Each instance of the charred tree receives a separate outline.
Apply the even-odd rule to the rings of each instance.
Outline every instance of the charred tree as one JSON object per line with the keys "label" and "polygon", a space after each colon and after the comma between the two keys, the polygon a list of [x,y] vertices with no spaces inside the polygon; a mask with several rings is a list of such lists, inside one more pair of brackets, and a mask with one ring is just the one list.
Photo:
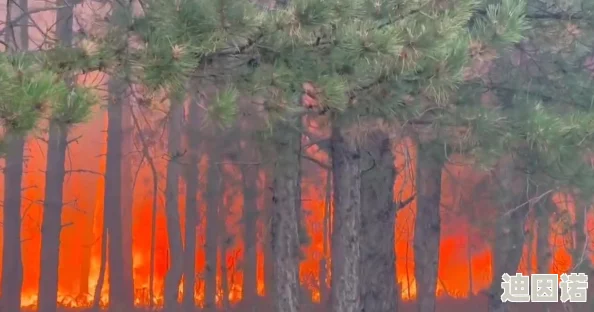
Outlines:
{"label": "charred tree", "polygon": [[205,307],[206,311],[212,311],[216,310],[217,282],[216,284],[217,268],[218,232],[217,228],[218,222],[218,215],[220,200],[222,189],[222,175],[217,164],[220,160],[221,154],[220,147],[215,144],[211,148],[209,155],[209,162],[207,172],[207,185],[205,197],[207,206],[206,217],[206,235],[205,240],[206,244],[205,249],[206,256],[205,275]]}
{"label": "charred tree", "polygon": [[122,223],[122,197],[121,174],[122,170],[121,166],[122,150],[122,113],[124,104],[125,90],[125,83],[117,79],[111,78],[108,83],[109,96],[107,112],[108,116],[106,168],[105,181],[106,179],[104,197],[104,221],[107,225],[108,245],[108,268],[109,272],[108,276],[109,290],[110,306],[113,307],[123,308],[133,306],[132,298],[126,298],[124,288],[123,290],[124,281]]}
{"label": "charred tree", "polygon": [[[55,312],[57,308],[58,279],[60,250],[60,236],[62,228],[61,222],[63,206],[63,196],[65,173],[65,167],[68,132],[70,127],[69,120],[64,120],[70,116],[54,116],[50,119],[45,180],[45,195],[41,233],[40,274],[38,298],[39,312]],[[61,45],[68,46],[72,45],[73,29],[73,8],[64,4],[64,0],[60,0],[57,4],[62,7],[57,10],[56,19],[56,31]]]}
{"label": "charred tree", "polygon": [[[123,284],[122,288],[126,293],[124,294],[125,298],[134,298],[133,260],[133,202],[134,196],[132,170],[132,148],[134,145],[132,139],[133,131],[134,127],[132,121],[131,114],[131,110],[124,108],[122,112],[122,148],[122,181],[122,207],[121,211],[122,217],[122,234],[123,256]],[[130,107],[129,102],[126,106]]]}
{"label": "charred tree", "polygon": [[590,250],[588,247],[588,234],[586,224],[587,213],[591,205],[585,203],[583,199],[576,198],[575,213],[575,221],[573,225],[574,239],[574,245],[572,253],[572,272],[590,274],[592,269],[592,265],[590,259]]}
{"label": "charred tree", "polygon": [[61,220],[63,205],[63,195],[65,172],[65,163],[67,144],[68,126],[60,121],[52,120],[50,123],[45,180],[45,195],[42,226],[41,230],[42,234],[39,289],[39,312],[55,312],[57,308],[58,276],[60,248],[60,236],[62,228]]}
{"label": "charred tree", "polygon": [[274,303],[274,311],[281,312],[300,312],[300,291],[299,275],[300,247],[300,229],[301,225],[300,214],[301,205],[300,174],[301,133],[297,129],[298,119],[294,118],[285,124],[280,123],[273,138],[274,142],[276,161],[273,174],[272,193],[272,212],[270,228],[271,252],[273,257],[274,279],[275,292],[273,297]]}
{"label": "charred tree", "polygon": [[440,210],[443,158],[432,143],[420,143],[417,149],[417,173],[415,179],[417,199],[417,208],[415,220],[414,241],[415,276],[417,293],[418,312],[435,312],[436,290],[438,274],[439,252],[441,233],[441,217]]}
{"label": "charred tree", "polygon": [[197,199],[199,183],[199,170],[198,165],[200,161],[199,148],[200,141],[199,132],[199,120],[200,120],[198,103],[194,101],[190,101],[189,107],[188,120],[186,127],[186,131],[188,146],[188,160],[186,166],[185,181],[186,179],[185,230],[184,267],[183,306],[186,311],[193,311],[195,304],[196,260],[196,237],[197,233],[196,228],[199,223],[198,216],[198,208]]}
{"label": "charred tree", "polygon": [[[272,249],[270,231],[265,231],[263,236],[264,262],[264,277],[265,293],[267,300],[273,300],[274,288],[274,257],[272,253]],[[273,220],[272,219],[273,209],[271,180],[272,175],[270,170],[266,170],[266,182],[263,190],[264,194],[264,207],[263,211],[265,220]],[[269,225],[268,221],[264,223]]]}
{"label": "charred tree", "polygon": [[21,133],[16,133],[5,134],[5,142],[7,151],[5,157],[4,180],[3,221],[3,228],[2,291],[2,306],[7,311],[19,311],[21,303],[21,291],[23,280],[23,272],[21,238],[21,200],[25,138]]}
{"label": "charred tree", "polygon": [[508,311],[508,305],[501,301],[502,288],[501,287],[502,276],[505,272],[513,276],[517,271],[522,256],[525,237],[524,223],[529,210],[527,203],[528,199],[525,193],[522,191],[526,189],[525,183],[526,178],[515,162],[514,158],[503,158],[496,167],[494,173],[497,184],[495,187],[497,190],[498,203],[501,208],[498,216],[495,222],[494,241],[492,249],[493,258],[492,281],[491,289],[489,297],[489,312],[504,312]]}
{"label": "charred tree", "polygon": [[[111,308],[131,310],[134,303],[133,290],[125,289],[124,248],[122,209],[122,166],[124,129],[123,128],[123,115],[124,106],[129,104],[126,98],[128,87],[124,79],[116,77],[110,77],[108,84],[108,91],[107,116],[108,120],[107,133],[107,144],[105,177],[104,206],[104,222],[106,223],[108,239],[108,265],[109,303]],[[116,15],[120,12],[130,10],[130,1],[113,1],[113,14]]]}
{"label": "charred tree", "polygon": [[259,214],[257,202],[258,188],[258,180],[259,166],[253,163],[248,163],[255,161],[254,149],[250,140],[243,141],[245,145],[243,155],[247,155],[246,164],[241,164],[241,172],[243,196],[243,207],[244,239],[244,253],[243,282],[243,300],[247,307],[254,306],[258,295],[257,290],[258,286],[257,275],[257,222]]}
{"label": "charred tree", "polygon": [[135,128],[138,134],[138,139],[140,140],[142,151],[142,156],[147,162],[151,171],[152,179],[152,187],[151,229],[149,265],[149,308],[152,309],[155,302],[154,290],[155,290],[154,280],[155,266],[156,240],[156,233],[157,213],[158,205],[157,201],[158,197],[158,184],[159,184],[157,167],[156,166],[149,150],[149,139],[145,137],[143,130],[135,113],[131,104],[128,108]]}
{"label": "charred tree", "polygon": [[[23,271],[21,237],[21,199],[24,157],[25,135],[17,129],[6,129],[4,136],[6,150],[4,172],[4,185],[2,238],[3,242],[1,287],[2,307],[5,311],[19,311],[21,304],[21,292],[23,281]],[[6,47],[10,50],[28,50],[29,37],[27,24],[23,23],[18,26],[13,25],[11,20],[25,13],[24,12],[28,7],[28,0],[8,0],[7,4],[5,36]]]}
{"label": "charred tree", "polygon": [[331,137],[331,150],[334,193],[334,216],[332,238],[332,264],[331,311],[338,312],[357,312],[361,311],[360,293],[361,289],[359,272],[361,252],[360,247],[361,205],[361,151],[355,142],[347,142],[339,128],[333,127]]}
{"label": "charred tree", "polygon": [[361,247],[361,257],[360,264],[362,311],[392,312],[397,311],[399,294],[397,290],[396,272],[395,236],[394,232],[396,219],[396,212],[399,207],[394,202],[394,182],[396,174],[390,140],[386,134],[379,132],[372,132],[366,139],[361,152],[363,161],[361,188]]}
{"label": "charred tree", "polygon": [[183,95],[177,94],[171,100],[169,113],[167,151],[169,157],[166,176],[165,203],[166,220],[168,236],[169,254],[169,268],[166,274],[165,280],[164,303],[164,310],[168,312],[178,311],[178,291],[183,272],[183,249],[181,233],[181,226],[179,212],[179,179],[182,165],[181,161],[182,157],[181,146],[182,126],[184,117]]}

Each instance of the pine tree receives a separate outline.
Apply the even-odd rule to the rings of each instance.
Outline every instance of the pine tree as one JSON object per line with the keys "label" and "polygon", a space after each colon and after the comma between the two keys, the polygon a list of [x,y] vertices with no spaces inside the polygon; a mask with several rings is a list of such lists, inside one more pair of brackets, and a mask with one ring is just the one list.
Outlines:
{"label": "pine tree", "polygon": [[[27,25],[15,26],[12,21],[18,17],[28,7],[28,1],[13,1],[7,2],[5,37],[5,48],[7,53],[0,54],[0,93],[2,97],[0,116],[3,125],[4,135],[2,139],[2,151],[5,155],[3,213],[3,242],[1,290],[3,308],[16,311],[20,308],[21,298],[20,294],[23,280],[23,273],[21,241],[21,202],[24,152],[27,131],[32,129],[40,114],[35,105],[41,103],[46,95],[51,94],[51,81],[54,77],[51,72],[44,72],[35,77],[30,58],[25,59],[22,52],[28,50],[29,37]],[[29,89],[23,88],[30,83],[36,87]]]}
{"label": "pine tree", "polygon": [[[529,181],[526,188],[499,188],[500,215],[506,218],[512,217],[513,224],[502,222],[496,228],[499,234],[495,238],[494,254],[502,254],[501,258],[495,261],[490,309],[494,311],[506,311],[499,299],[500,290],[499,283],[502,272],[516,272],[522,250],[516,251],[513,257],[499,249],[508,249],[522,242],[519,238],[524,237],[524,217],[532,208],[538,221],[537,230],[538,271],[549,270],[551,263],[551,248],[548,241],[549,219],[557,210],[551,198],[554,193],[565,193],[576,200],[576,221],[572,229],[577,239],[576,249],[583,250],[583,221],[579,214],[591,205],[592,170],[589,159],[591,144],[588,138],[591,116],[591,69],[587,67],[590,54],[588,34],[592,31],[592,11],[591,4],[570,1],[551,5],[551,2],[529,1],[526,16],[533,28],[525,33],[527,38],[496,61],[494,67],[483,84],[484,91],[494,95],[499,117],[505,119],[506,129],[510,136],[505,141],[505,153],[514,157],[515,163],[508,173],[517,180]],[[573,249],[574,256],[583,252]],[[588,272],[587,260],[584,270]]]}
{"label": "pine tree", "polygon": [[[49,127],[48,146],[45,180],[45,196],[42,222],[41,227],[42,234],[39,291],[38,301],[39,311],[50,312],[56,312],[57,306],[59,261],[60,257],[60,236],[63,225],[62,224],[63,197],[68,136],[69,130],[78,123],[84,122],[91,112],[91,105],[96,104],[97,100],[90,90],[72,85],[74,77],[62,77],[66,80],[59,90],[62,94],[60,99],[52,104]],[[57,10],[56,19],[56,32],[60,46],[67,47],[72,46],[73,28],[73,9],[63,4],[63,8]]]}

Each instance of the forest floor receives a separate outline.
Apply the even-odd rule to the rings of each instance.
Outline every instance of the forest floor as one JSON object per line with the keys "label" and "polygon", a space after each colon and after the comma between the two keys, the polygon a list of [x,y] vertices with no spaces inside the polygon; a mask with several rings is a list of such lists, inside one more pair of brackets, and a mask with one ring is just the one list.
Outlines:
{"label": "forest floor", "polygon": [[[550,304],[532,303],[517,303],[510,306],[509,312],[592,312],[592,301],[584,304],[574,303],[565,304],[557,303]],[[436,312],[488,312],[487,303],[486,298],[477,296],[469,299],[461,299],[443,298],[439,300],[436,308]],[[271,305],[266,303],[265,307],[252,307],[248,308],[237,306],[226,310],[220,309],[216,312],[271,312]],[[402,302],[398,312],[417,312],[417,308],[415,302]],[[305,308],[301,311],[308,312],[329,312],[329,310],[318,304],[313,304]],[[92,309],[83,309],[63,308],[57,312],[92,312]],[[151,310],[144,308],[138,308],[133,311],[125,311],[128,312],[148,312]],[[101,312],[121,312],[119,311],[101,310]],[[31,312],[35,310],[22,310],[22,312]],[[197,308],[196,312],[201,311]],[[157,312],[160,310],[153,310]]]}

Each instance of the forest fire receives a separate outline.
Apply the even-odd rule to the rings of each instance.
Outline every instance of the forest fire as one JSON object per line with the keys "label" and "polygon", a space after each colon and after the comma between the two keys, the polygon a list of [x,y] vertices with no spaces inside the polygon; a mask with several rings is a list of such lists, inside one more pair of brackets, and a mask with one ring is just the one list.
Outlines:
{"label": "forest fire", "polygon": [[[128,6],[107,0],[115,9],[78,6],[31,10],[42,5],[31,0],[26,10],[9,0],[4,32],[12,31],[0,53],[0,77],[10,81],[0,97],[18,94],[33,110],[29,128],[20,133],[21,99],[4,100],[12,110],[1,107],[0,193],[3,197],[0,222],[1,311],[19,310],[18,292],[12,284],[20,283],[21,308],[43,312],[93,307],[115,312],[140,307],[165,311],[228,311],[273,302],[275,312],[321,311],[344,312],[403,312],[397,302],[416,303],[419,312],[437,312],[436,300],[461,302],[486,301],[490,312],[508,312],[499,298],[498,282],[502,272],[541,273],[592,272],[594,260],[594,214],[584,180],[594,180],[594,164],[587,161],[593,147],[583,148],[582,127],[591,129],[594,117],[576,126],[574,117],[552,115],[539,103],[502,116],[503,98],[482,78],[500,75],[495,60],[523,66],[522,56],[505,55],[507,46],[521,45],[525,3],[507,1],[486,11],[484,28],[468,42],[475,6],[469,4],[443,15],[444,3],[428,9],[432,17],[413,17],[405,31],[385,22],[379,4],[367,15],[330,7],[322,1],[305,1],[285,10],[280,0],[275,14],[254,5],[252,0],[230,5],[204,0],[156,1],[131,1]],[[477,107],[448,103],[458,96],[458,86],[481,80],[480,96],[459,102],[477,102]],[[557,177],[529,162],[536,157],[535,163],[575,162],[582,167],[557,170],[572,175]],[[32,72],[47,71],[51,91],[35,93],[41,83],[28,83]],[[36,27],[36,31],[12,22],[18,8]],[[360,81],[354,59],[371,72],[370,85]],[[318,22],[331,17],[343,23],[343,32]],[[526,111],[536,119],[516,127],[517,115]],[[210,22],[192,17],[216,10],[218,16]],[[328,68],[317,62],[319,50],[332,59]],[[242,64],[229,70],[224,63],[241,58]],[[414,83],[387,75],[418,76]],[[245,90],[229,76],[250,82]],[[275,54],[259,46],[261,40],[274,47]],[[564,25],[577,36],[581,31],[577,25]],[[395,90],[385,79],[391,79],[405,90]],[[488,171],[477,168],[482,160],[489,162]],[[311,19],[306,15],[325,10],[326,14]],[[490,32],[506,38],[498,41],[487,36]],[[179,27],[199,34],[177,34]],[[435,38],[422,37],[433,27]],[[591,177],[573,172],[591,170]],[[497,142],[496,135],[514,138]],[[86,99],[83,86],[94,93]],[[422,25],[418,36],[410,29]],[[16,181],[22,177],[20,197]],[[480,152],[496,155],[482,159]]]}
{"label": "forest fire", "polygon": [[[105,170],[101,155],[105,151],[104,114],[98,112],[89,124],[79,128],[71,137],[80,139],[70,147],[71,158],[69,167],[72,172],[68,177],[65,198],[70,208],[65,210],[60,261],[59,290],[60,305],[71,307],[89,306],[92,302],[101,263],[102,194],[105,181],[97,174]],[[472,183],[473,175],[468,169],[452,165],[444,170],[451,172],[451,176],[444,175],[444,194],[442,202],[445,217],[443,226],[444,236],[441,243],[440,253],[438,295],[462,298],[478,294],[489,287],[491,280],[491,253],[488,241],[477,235],[479,229],[466,220],[465,216],[456,215],[453,206],[463,207],[464,203],[458,199],[465,185],[456,185],[457,178],[465,179],[464,183]],[[44,146],[32,139],[27,144],[28,157],[23,209],[23,248],[24,276],[22,303],[25,307],[35,306],[39,279],[40,217],[42,212],[44,156]],[[326,195],[323,191],[326,172],[315,164],[304,177],[303,192],[306,228],[311,240],[304,248],[305,256],[301,263],[300,279],[314,302],[320,300],[320,265],[324,255],[324,234],[321,226],[325,218]],[[133,256],[135,303],[140,306],[148,305],[151,207],[151,175],[148,167],[135,165],[130,169],[136,172],[133,197]],[[231,242],[226,244],[224,251],[220,251],[217,282],[219,290],[218,302],[222,304],[224,296],[231,304],[240,301],[242,296],[242,271],[241,264],[244,250],[240,222],[242,210],[241,191],[232,183],[225,188],[226,230]],[[415,299],[414,265],[412,243],[415,202],[409,207],[399,212],[396,230],[397,278],[400,285],[402,300]],[[168,265],[167,245],[163,213],[159,207],[155,254],[155,302],[160,305],[164,278]],[[412,145],[404,143],[394,147],[395,155],[410,154],[411,159],[397,158],[396,166],[401,173],[394,186],[397,197],[406,197],[413,193],[410,176],[406,176],[405,172],[414,172],[414,150]],[[558,230],[552,230],[550,240],[554,250],[554,274],[571,270],[571,257],[565,245],[569,238]],[[258,243],[258,295],[264,295],[266,291],[264,272],[265,254],[261,238]],[[533,245],[530,251],[526,246],[520,269],[523,273],[533,272],[536,264],[528,265],[527,260],[536,258]],[[555,197],[559,208],[573,216],[574,205],[560,194]],[[196,255],[198,276],[205,270],[205,253],[203,248],[199,248]],[[198,303],[204,302],[203,283],[199,279],[195,296]],[[201,216],[197,243],[203,247],[205,222]],[[311,156],[324,162],[328,157],[318,150],[312,148]],[[102,305],[107,304],[108,284],[104,284],[102,292]],[[233,175],[241,174],[229,163],[224,169]],[[263,220],[259,220],[259,238],[264,236]],[[594,228],[594,218],[587,219],[590,233]],[[200,167],[202,173],[206,171],[207,163],[204,158]],[[266,199],[262,191],[259,200],[261,208]],[[562,227],[560,219],[552,227]],[[205,213],[204,204],[201,204],[201,215]],[[164,171],[166,166],[162,163],[158,169]],[[227,282],[223,284],[222,277],[227,277]],[[201,174],[203,184],[205,174]]]}

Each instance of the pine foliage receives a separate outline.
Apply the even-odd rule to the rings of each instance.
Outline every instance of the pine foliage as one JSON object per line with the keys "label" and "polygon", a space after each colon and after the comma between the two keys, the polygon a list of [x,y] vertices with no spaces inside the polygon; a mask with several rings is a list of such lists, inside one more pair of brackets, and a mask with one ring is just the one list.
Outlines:
{"label": "pine foliage", "polygon": [[[313,92],[320,106],[315,112],[328,112],[336,123],[348,125],[362,118],[380,118],[418,133],[427,133],[448,151],[469,153],[486,162],[512,150],[525,150],[526,145],[545,164],[566,162],[567,155],[581,155],[590,148],[588,139],[590,122],[591,88],[587,73],[571,70],[584,63],[585,49],[572,42],[578,55],[553,49],[539,56],[552,60],[562,58],[564,62],[550,62],[555,68],[550,75],[536,77],[543,82],[526,85],[524,97],[519,91],[505,106],[484,107],[479,98],[485,87],[483,65],[494,62],[499,66],[510,47],[523,41],[527,33],[533,41],[538,30],[531,30],[524,0],[471,0],[449,1],[427,0],[297,0],[282,8],[262,8],[248,0],[150,0],[143,2],[143,15],[130,17],[127,12],[112,16],[105,34],[85,37],[74,47],[59,47],[38,53],[3,54],[0,60],[0,95],[4,99],[0,113],[3,122],[8,129],[27,131],[33,128],[38,118],[48,111],[55,111],[54,116],[66,122],[83,120],[95,98],[84,88],[68,89],[63,80],[75,74],[98,70],[114,75],[122,75],[152,92],[177,92],[187,87],[198,88],[200,79],[223,81],[228,86],[207,109],[212,122],[221,126],[231,126],[237,113],[236,100],[249,94],[265,99],[262,105],[269,125],[294,119],[309,112],[299,100],[305,85],[315,86]],[[564,112],[559,94],[570,95],[572,110],[572,115]],[[515,85],[498,85],[502,89],[517,88],[518,79],[503,79]],[[544,81],[556,83],[551,88]]]}

